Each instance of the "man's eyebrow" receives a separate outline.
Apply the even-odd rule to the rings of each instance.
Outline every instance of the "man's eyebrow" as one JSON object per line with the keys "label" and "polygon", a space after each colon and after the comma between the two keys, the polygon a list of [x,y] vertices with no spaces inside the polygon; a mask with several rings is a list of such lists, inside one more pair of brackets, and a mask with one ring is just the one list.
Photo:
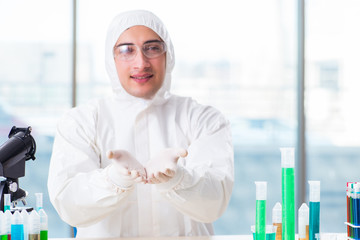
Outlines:
{"label": "man's eyebrow", "polygon": [[156,42],[163,42],[161,40],[155,39],[153,40],[149,40],[145,42],[144,43],[144,44]]}
{"label": "man's eyebrow", "polygon": [[[163,42],[163,41],[156,39],[152,39],[154,40],[149,40],[145,42],[144,43],[144,44],[156,42]],[[133,43],[120,43],[114,47],[116,48],[120,46],[127,45],[136,45]]]}
{"label": "man's eyebrow", "polygon": [[121,43],[117,45],[114,47],[116,48],[120,46],[127,45],[135,45],[132,43]]}

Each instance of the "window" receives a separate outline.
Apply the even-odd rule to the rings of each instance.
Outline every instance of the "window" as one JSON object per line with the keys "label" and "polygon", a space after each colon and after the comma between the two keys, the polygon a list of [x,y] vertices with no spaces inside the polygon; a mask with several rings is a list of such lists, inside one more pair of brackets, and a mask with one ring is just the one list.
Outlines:
{"label": "window", "polygon": [[321,214],[320,218],[321,232],[345,232],[346,210],[346,182],[358,181],[359,176],[360,142],[359,138],[360,134],[360,116],[357,105],[360,101],[360,84],[358,80],[358,67],[360,63],[359,55],[360,51],[360,31],[358,27],[360,20],[360,1],[342,1],[334,0],[326,1],[316,0],[307,2],[306,13],[306,63],[306,80],[305,93],[307,137],[307,180],[321,180]]}
{"label": "window", "polygon": [[0,117],[0,145],[5,142],[12,126],[23,127],[32,126],[32,134],[37,144],[36,161],[30,160],[26,162],[26,176],[19,179],[19,186],[28,192],[27,207],[35,207],[35,192],[42,192],[44,208],[48,215],[49,221],[49,237],[68,237],[71,233],[70,227],[61,220],[50,203],[47,188],[47,180],[48,170],[55,130],[55,126],[59,116],[71,106],[71,12],[71,6],[69,1],[53,1],[37,0],[31,1],[20,0],[16,1],[0,1]]}

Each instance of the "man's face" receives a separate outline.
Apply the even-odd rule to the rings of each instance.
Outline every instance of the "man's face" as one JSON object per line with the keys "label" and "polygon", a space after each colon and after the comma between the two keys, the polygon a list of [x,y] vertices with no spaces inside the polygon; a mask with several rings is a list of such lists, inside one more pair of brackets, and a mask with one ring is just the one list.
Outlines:
{"label": "man's face", "polygon": [[[141,50],[144,43],[162,41],[161,39],[154,31],[147,27],[138,25],[140,26],[134,26],[128,29],[121,34],[114,48],[115,52],[115,56],[114,56],[118,77],[122,86],[126,91],[128,93],[133,96],[146,99],[151,99],[161,87],[164,80],[166,70],[166,52],[154,58],[147,58]],[[118,50],[116,47],[124,45],[129,43],[132,48],[137,50],[137,53],[133,59],[124,61],[118,54]]]}

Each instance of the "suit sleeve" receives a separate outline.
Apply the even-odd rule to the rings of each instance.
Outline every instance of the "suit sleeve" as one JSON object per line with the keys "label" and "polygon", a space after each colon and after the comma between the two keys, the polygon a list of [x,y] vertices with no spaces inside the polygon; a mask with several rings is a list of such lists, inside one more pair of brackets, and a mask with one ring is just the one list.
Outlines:
{"label": "suit sleeve", "polygon": [[130,194],[131,190],[124,191],[110,181],[107,174],[110,165],[105,168],[100,167],[101,156],[96,144],[96,115],[93,109],[73,109],[59,121],[57,128],[49,170],[48,185],[49,196],[52,203],[62,220],[73,226],[82,227],[90,225],[99,222],[122,204],[123,199]]}
{"label": "suit sleeve", "polygon": [[209,223],[214,221],[219,218],[226,209],[231,196],[234,179],[233,147],[231,137],[230,124],[218,111],[210,107],[197,107],[189,112],[189,119],[192,139],[188,149],[188,156],[180,162],[178,170],[174,178],[167,182],[157,185],[158,189],[179,211],[197,221]]}

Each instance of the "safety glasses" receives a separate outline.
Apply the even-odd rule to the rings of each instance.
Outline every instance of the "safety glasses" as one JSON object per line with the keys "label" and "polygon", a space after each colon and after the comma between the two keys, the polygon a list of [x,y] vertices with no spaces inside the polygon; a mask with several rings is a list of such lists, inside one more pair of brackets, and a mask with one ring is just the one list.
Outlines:
{"label": "safety glasses", "polygon": [[115,58],[121,61],[129,61],[134,60],[140,49],[141,50],[144,56],[149,59],[155,58],[161,56],[162,54],[166,52],[166,46],[164,42],[157,40],[146,41],[141,47],[131,43],[126,43],[120,44],[114,47],[114,51],[113,52],[114,58]]}

